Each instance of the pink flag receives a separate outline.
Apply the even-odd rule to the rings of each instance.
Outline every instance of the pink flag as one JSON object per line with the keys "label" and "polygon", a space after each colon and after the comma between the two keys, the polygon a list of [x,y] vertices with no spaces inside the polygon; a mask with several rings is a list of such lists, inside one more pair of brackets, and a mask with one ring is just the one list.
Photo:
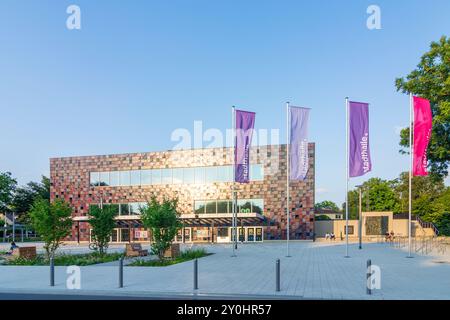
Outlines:
{"label": "pink flag", "polygon": [[424,176],[428,175],[427,168],[427,149],[431,135],[432,125],[432,115],[429,101],[419,97],[413,97],[414,115],[414,123],[413,140],[414,144],[413,149],[413,176]]}

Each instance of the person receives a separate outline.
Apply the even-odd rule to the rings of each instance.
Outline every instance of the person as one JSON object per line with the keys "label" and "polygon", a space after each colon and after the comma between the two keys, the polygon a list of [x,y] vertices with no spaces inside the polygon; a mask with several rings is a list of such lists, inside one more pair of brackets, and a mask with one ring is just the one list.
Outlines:
{"label": "person", "polygon": [[19,248],[13,240],[11,243],[9,254],[12,254],[13,253],[14,249]]}
{"label": "person", "polygon": [[336,238],[335,234],[333,233],[331,233],[330,238],[331,240],[335,240]]}
{"label": "person", "polygon": [[325,236],[326,240],[330,239],[330,237],[331,237],[329,233],[325,233],[327,234]]}

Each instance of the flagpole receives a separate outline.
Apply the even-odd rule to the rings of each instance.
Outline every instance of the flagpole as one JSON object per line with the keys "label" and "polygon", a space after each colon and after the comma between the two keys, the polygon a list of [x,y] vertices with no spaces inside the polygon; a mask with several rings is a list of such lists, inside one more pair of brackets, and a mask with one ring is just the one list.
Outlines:
{"label": "flagpole", "polygon": [[349,177],[349,112],[348,108],[349,104],[349,100],[347,96],[345,99],[346,117],[346,198],[345,196],[346,202],[345,200],[346,206],[346,227],[345,231],[346,235],[346,252],[345,257],[349,259],[348,246],[348,225],[349,221],[348,210],[349,205],[348,202]]}
{"label": "flagpole", "polygon": [[[235,202],[235,146],[236,133],[235,124],[235,106],[233,106],[232,109],[232,144],[233,145],[232,152],[232,159],[233,167],[232,165],[233,175],[233,179],[231,188],[232,208],[232,225],[231,230],[232,242],[231,240],[233,250],[231,251],[233,252],[232,257],[236,257],[235,248],[237,239],[236,224],[235,213],[236,209]],[[234,240],[233,237],[233,233],[234,235]]]}
{"label": "flagpole", "polygon": [[412,180],[413,158],[413,147],[414,149],[413,141],[414,137],[413,136],[413,124],[414,120],[413,109],[413,96],[411,92],[410,95],[410,128],[409,132],[410,152],[410,159],[409,182],[409,204],[408,227],[408,249],[409,253],[408,254],[408,258],[412,258],[411,246],[412,238]]}
{"label": "flagpole", "polygon": [[286,164],[287,162],[286,169],[286,204],[287,226],[287,253],[286,257],[290,257],[289,247],[290,233],[290,198],[289,185],[290,179],[289,175],[290,167],[290,156],[289,152],[290,136],[290,132],[289,109],[289,102],[287,102],[286,105],[286,121],[287,125],[286,134]]}

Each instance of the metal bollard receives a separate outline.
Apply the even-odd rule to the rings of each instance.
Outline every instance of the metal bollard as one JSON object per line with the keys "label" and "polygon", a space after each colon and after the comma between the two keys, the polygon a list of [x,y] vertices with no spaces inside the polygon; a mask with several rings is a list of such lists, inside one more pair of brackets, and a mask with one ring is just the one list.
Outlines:
{"label": "metal bollard", "polygon": [[119,288],[123,288],[123,257],[121,257],[119,261]]}
{"label": "metal bollard", "polygon": [[54,267],[54,259],[52,256],[50,259],[50,286],[54,286],[55,284],[54,278],[55,274]]}
{"label": "metal bollard", "polygon": [[367,262],[366,285],[366,293],[369,295],[371,295],[371,288],[369,286],[369,280],[371,276],[371,260],[369,259],[368,258]]}
{"label": "metal bollard", "polygon": [[196,258],[194,261],[194,290],[198,290],[198,261]]}
{"label": "metal bollard", "polygon": [[279,292],[280,292],[280,259],[277,259],[276,262],[276,291]]}

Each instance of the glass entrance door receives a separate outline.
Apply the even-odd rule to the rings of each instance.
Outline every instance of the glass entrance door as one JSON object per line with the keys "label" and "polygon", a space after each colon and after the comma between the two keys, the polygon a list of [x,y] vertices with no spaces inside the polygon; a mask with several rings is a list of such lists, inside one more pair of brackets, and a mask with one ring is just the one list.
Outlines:
{"label": "glass entrance door", "polygon": [[187,242],[191,242],[191,228],[185,228],[184,231],[184,241]]}
{"label": "glass entrance door", "polygon": [[238,233],[239,237],[238,238],[240,242],[244,242],[245,240],[245,230],[244,228],[240,228],[238,229]]}
{"label": "glass entrance door", "polygon": [[256,241],[259,242],[263,241],[263,228],[259,227],[257,227],[256,230]]}
{"label": "glass entrance door", "polygon": [[121,234],[121,242],[129,242],[130,240],[130,230],[127,228],[122,228],[121,230],[120,228]]}
{"label": "glass entrance door", "polygon": [[254,242],[255,240],[255,229],[253,228],[248,228],[247,231],[247,241],[250,242]]}
{"label": "glass entrance door", "polygon": [[111,236],[111,242],[118,242],[118,229],[114,229]]}

